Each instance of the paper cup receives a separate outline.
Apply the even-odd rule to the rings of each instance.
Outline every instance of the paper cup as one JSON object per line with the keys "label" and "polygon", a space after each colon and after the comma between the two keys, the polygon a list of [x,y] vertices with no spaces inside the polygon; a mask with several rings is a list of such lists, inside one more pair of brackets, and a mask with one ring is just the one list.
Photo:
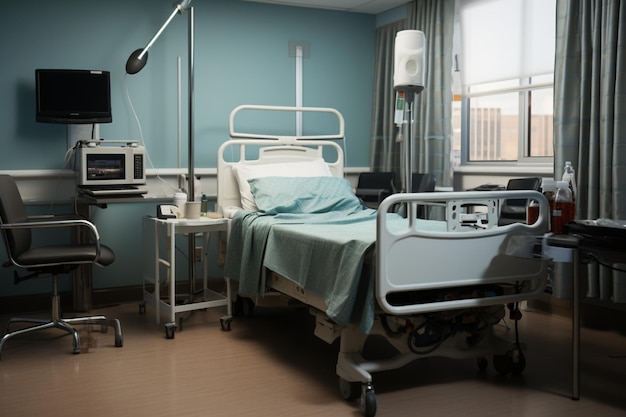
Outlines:
{"label": "paper cup", "polygon": [[192,219],[196,219],[200,218],[201,212],[201,202],[199,201],[196,201],[192,202],[186,202],[185,207],[185,218]]}

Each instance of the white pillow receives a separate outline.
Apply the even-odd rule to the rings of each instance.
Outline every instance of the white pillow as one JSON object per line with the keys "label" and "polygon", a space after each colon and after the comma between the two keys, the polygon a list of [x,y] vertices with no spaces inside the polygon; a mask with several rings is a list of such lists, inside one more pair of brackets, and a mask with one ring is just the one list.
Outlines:
{"label": "white pillow", "polygon": [[232,168],[238,183],[241,199],[242,208],[246,210],[258,211],[255,201],[250,189],[249,179],[274,176],[277,177],[316,177],[333,176],[328,166],[321,157],[310,161],[302,162],[291,162],[268,164],[235,164]]}

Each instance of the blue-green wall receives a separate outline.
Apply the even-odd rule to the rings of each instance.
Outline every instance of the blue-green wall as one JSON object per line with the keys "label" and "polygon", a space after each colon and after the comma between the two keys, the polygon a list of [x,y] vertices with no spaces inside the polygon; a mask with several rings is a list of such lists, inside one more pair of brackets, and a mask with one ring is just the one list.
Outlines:
{"label": "blue-green wall", "polygon": [[[140,139],[138,128],[126,97],[126,87],[140,120],[146,146],[156,169],[177,167],[176,137],[177,133],[177,57],[181,55],[183,72],[183,144],[186,144],[186,82],[188,14],[177,16],[150,50],[148,65],[136,75],[125,75],[125,62],[132,51],[145,45],[173,11],[173,0],[30,0],[11,2],[3,6],[0,16],[0,170],[61,169],[67,148],[66,125],[35,123],[34,69],[39,68],[79,68],[109,70],[112,75],[113,123],[100,125],[100,137],[115,140]],[[304,41],[310,44],[310,57],[303,60],[303,100],[305,106],[334,107],[343,113],[346,123],[347,165],[355,167],[368,166],[376,20],[381,16],[262,4],[235,0],[197,0],[192,3],[195,11],[195,105],[196,167],[215,167],[217,147],[228,138],[228,116],[233,108],[242,104],[295,105],[295,58],[287,56],[289,41]],[[116,251],[116,262],[106,269],[94,268],[94,287],[101,288],[141,284],[142,260],[141,217],[154,214],[154,204],[115,204],[105,210],[94,207],[94,220],[100,229],[102,240]],[[0,272],[0,295],[47,292],[49,282],[34,280],[13,287],[10,270],[2,268]],[[33,213],[50,211],[48,207],[35,206],[29,208]],[[57,206],[53,211],[66,212],[70,207]],[[66,290],[70,283],[64,280]]]}
{"label": "blue-green wall", "polygon": [[[115,0],[103,1],[65,0],[32,0],[7,3],[0,14],[0,44],[2,60],[0,82],[0,122],[2,150],[0,154],[0,169],[60,169],[66,149],[66,126],[36,123],[34,119],[34,69],[39,68],[80,68],[109,70],[112,75],[113,123],[100,125],[100,137],[114,140],[141,139],[126,96],[126,87],[141,122],[145,143],[156,168],[176,167],[177,103],[177,57],[181,55],[183,72],[183,134],[186,135],[186,86],[188,13],[176,16],[149,52],[148,65],[136,75],[126,75],[124,67],[130,53],[146,44],[174,9],[172,0]],[[295,105],[295,59],[288,56],[288,41],[304,41],[310,43],[310,57],[303,61],[303,101],[305,106],[335,107],[345,116],[349,166],[369,166],[369,148],[376,16],[371,15],[271,5],[233,0],[200,0],[193,2],[195,13],[195,110],[196,166],[215,167],[218,144],[227,139],[227,123],[230,110],[241,104]]]}

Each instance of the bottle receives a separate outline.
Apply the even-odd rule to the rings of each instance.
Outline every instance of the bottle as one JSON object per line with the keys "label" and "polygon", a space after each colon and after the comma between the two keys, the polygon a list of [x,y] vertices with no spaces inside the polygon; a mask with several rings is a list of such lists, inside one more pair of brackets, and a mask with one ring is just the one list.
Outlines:
{"label": "bottle", "polygon": [[575,204],[572,198],[572,192],[567,181],[557,181],[557,188],[555,200],[555,206],[552,215],[552,230],[554,234],[563,234],[563,226],[573,220],[575,215]]}
{"label": "bottle", "polygon": [[539,203],[535,200],[530,200],[530,201],[527,207],[527,224],[530,225],[534,224],[538,219],[539,215]]}
{"label": "bottle", "polygon": [[180,192],[178,192],[174,194],[173,200],[173,204],[177,206],[178,208],[178,213],[177,217],[184,218],[185,216],[185,210],[186,202],[188,197],[186,193]]}
{"label": "bottle", "polygon": [[208,200],[206,194],[203,193],[201,199],[201,215],[206,215],[206,214],[208,210]]}
{"label": "bottle", "polygon": [[576,177],[576,173],[571,161],[566,161],[562,178],[562,181],[567,181],[568,185],[572,192],[572,201],[575,202],[577,194]]}

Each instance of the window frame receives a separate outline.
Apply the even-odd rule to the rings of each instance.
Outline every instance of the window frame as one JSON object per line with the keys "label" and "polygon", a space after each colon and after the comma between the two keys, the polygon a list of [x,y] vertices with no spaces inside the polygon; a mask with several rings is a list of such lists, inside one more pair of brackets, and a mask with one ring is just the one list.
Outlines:
{"label": "window frame", "polygon": [[[554,19],[545,12],[553,7],[556,14],[556,0],[456,0],[456,8],[453,53],[455,58],[452,70],[453,141],[451,158],[454,169],[461,171],[468,166],[472,171],[481,169],[528,170],[546,170],[552,168],[554,156],[529,156],[531,152],[550,154],[549,146],[553,145],[554,133],[544,121],[532,114],[533,110],[539,115],[548,114],[550,109],[546,107],[548,94],[543,94],[534,102],[530,101],[533,91],[549,88],[553,89],[554,72],[552,55],[537,47],[539,42],[544,46],[547,39],[536,31],[535,18],[547,18],[541,28],[549,29]],[[471,102],[477,97],[511,93],[518,93],[517,157],[513,160],[470,160]],[[477,11],[482,16],[489,14],[490,18],[501,12],[503,21],[519,22],[519,27],[512,24],[506,28],[512,28],[511,39],[517,40],[522,61],[518,62],[516,58],[504,63],[518,63],[517,72],[506,66],[501,74],[493,73],[486,77],[477,76],[473,71],[488,65],[498,65],[506,54],[496,54],[497,60],[479,61],[479,67],[470,59],[486,49],[491,51],[502,47],[501,37],[489,48],[493,34],[488,31],[485,43],[479,43],[480,48],[476,49],[474,44],[464,43],[464,36],[469,35],[468,42],[482,42],[485,33],[479,31],[485,26],[479,26],[476,39],[471,26],[479,21]],[[552,143],[545,142],[532,147],[532,134],[552,137]],[[509,130],[504,143],[511,152],[514,132]],[[514,105],[510,97],[506,99],[510,105]],[[512,50],[507,46],[504,52]],[[473,57],[463,55],[469,52]],[[537,124],[532,126],[534,118]]]}
{"label": "window frame", "polygon": [[[461,146],[460,166],[477,165],[510,166],[527,166],[531,165],[542,166],[553,166],[553,156],[529,156],[531,141],[530,134],[531,130],[530,125],[532,121],[532,111],[529,102],[529,94],[537,90],[553,88],[553,82],[539,82],[534,84],[530,78],[519,80],[519,85],[514,87],[486,88],[474,92],[468,91],[461,97],[461,130],[460,134]],[[517,155],[517,160],[470,160],[470,120],[471,100],[474,98],[491,96],[501,94],[509,94],[518,93],[518,110],[519,118],[518,122]]]}

